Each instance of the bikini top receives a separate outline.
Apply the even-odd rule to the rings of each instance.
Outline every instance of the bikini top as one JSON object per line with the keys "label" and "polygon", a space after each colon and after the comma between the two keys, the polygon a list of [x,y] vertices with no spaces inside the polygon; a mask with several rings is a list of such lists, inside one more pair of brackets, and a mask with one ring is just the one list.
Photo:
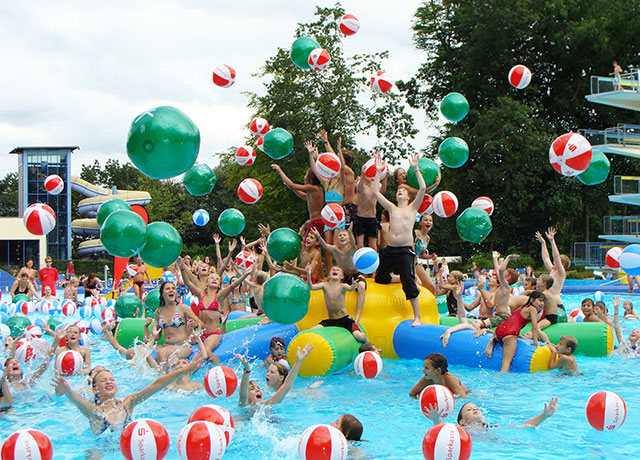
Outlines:
{"label": "bikini top", "polygon": [[198,305],[199,310],[204,311],[202,310],[213,311],[219,311],[219,305],[217,300],[218,299],[214,297],[213,301],[210,303],[208,307],[206,307],[201,299]]}
{"label": "bikini top", "polygon": [[158,322],[158,327],[162,329],[169,327],[181,327],[186,325],[186,324],[182,317],[179,313],[177,308],[176,306],[176,311],[170,323],[167,324],[162,318],[161,313]]}
{"label": "bikini top", "polygon": [[101,413],[100,416],[102,424],[101,431],[102,433],[110,429],[114,431],[130,424],[132,420],[131,414],[125,410],[125,418],[121,425],[120,423],[117,424],[113,424],[109,422],[105,414]]}

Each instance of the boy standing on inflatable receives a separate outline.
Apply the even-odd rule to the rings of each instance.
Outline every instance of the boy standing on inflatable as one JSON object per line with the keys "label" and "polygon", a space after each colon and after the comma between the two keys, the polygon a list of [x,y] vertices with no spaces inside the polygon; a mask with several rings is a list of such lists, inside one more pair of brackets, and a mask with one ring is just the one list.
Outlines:
{"label": "boy standing on inflatable", "polygon": [[410,166],[415,170],[419,186],[419,190],[414,200],[410,202],[410,196],[406,189],[400,187],[396,193],[397,205],[395,205],[380,193],[381,184],[380,178],[385,165],[381,159],[376,159],[376,175],[374,181],[374,195],[383,208],[389,212],[389,219],[390,225],[388,246],[380,252],[380,264],[375,277],[375,281],[380,284],[389,284],[391,280],[391,272],[399,273],[405,297],[411,302],[414,315],[413,327],[422,325],[418,300],[419,290],[415,281],[415,254],[413,250],[413,228],[418,209],[423,200],[426,190],[425,181],[418,167],[418,155],[412,154],[409,160]]}

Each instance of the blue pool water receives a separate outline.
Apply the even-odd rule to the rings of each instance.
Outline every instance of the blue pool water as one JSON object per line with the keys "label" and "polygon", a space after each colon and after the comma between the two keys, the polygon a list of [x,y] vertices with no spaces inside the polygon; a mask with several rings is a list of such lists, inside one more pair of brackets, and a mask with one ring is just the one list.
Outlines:
{"label": "blue pool water", "polygon": [[[518,424],[541,413],[545,403],[555,396],[560,399],[557,413],[537,428],[503,428],[480,434],[472,434],[473,448],[472,459],[608,459],[637,458],[640,453],[640,390],[640,358],[625,357],[615,351],[607,358],[577,357],[581,375],[566,376],[556,372],[543,372],[532,374],[505,374],[457,366],[449,369],[473,390],[470,400],[483,407],[488,423],[505,426]],[[408,397],[409,391],[421,376],[421,361],[385,360],[383,373],[376,379],[362,380],[349,368],[327,378],[299,378],[283,404],[254,412],[237,407],[237,393],[230,398],[213,400],[203,391],[190,394],[163,391],[140,405],[134,411],[134,418],[149,417],[160,421],[171,435],[171,448],[166,458],[178,459],[174,441],[193,410],[205,404],[219,404],[231,411],[236,425],[235,436],[225,455],[224,459],[297,459],[297,438],[309,425],[330,422],[346,411],[363,421],[365,441],[357,444],[354,458],[377,459],[423,459],[420,442],[432,423],[421,414],[417,401]],[[107,433],[97,438],[92,434],[87,421],[65,397],[54,397],[49,383],[52,374],[50,370],[29,393],[16,395],[16,403],[9,412],[0,414],[0,436],[3,440],[16,429],[35,428],[46,433],[54,443],[54,459],[121,458],[118,445],[119,433]],[[117,380],[120,398],[140,389],[157,377],[143,363],[124,362],[105,342],[94,339],[92,365],[102,364],[113,370]],[[584,406],[589,395],[600,390],[615,391],[626,401],[628,413],[624,426],[615,432],[600,433],[589,426],[584,415]],[[584,294],[562,296],[568,310],[578,306]],[[265,368],[255,365],[252,375],[264,388]],[[84,377],[71,377],[72,386],[89,391]],[[633,327],[640,327],[640,322],[623,321],[623,329],[627,335]],[[325,381],[318,389],[310,390],[310,385],[319,380]],[[204,374],[202,369],[193,378],[201,381]],[[240,365],[232,364],[240,377]],[[457,410],[447,421],[454,422]]]}

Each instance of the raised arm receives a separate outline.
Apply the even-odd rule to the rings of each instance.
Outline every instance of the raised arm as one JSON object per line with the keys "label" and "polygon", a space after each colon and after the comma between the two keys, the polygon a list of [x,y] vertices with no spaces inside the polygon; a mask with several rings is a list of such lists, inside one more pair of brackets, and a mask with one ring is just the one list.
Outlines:
{"label": "raised arm", "polygon": [[[336,153],[332,147],[328,139],[328,134],[326,130],[325,129],[321,129],[319,133],[323,144],[327,150],[327,152],[334,153]],[[344,160],[342,156],[341,147],[341,138],[339,138],[338,143],[338,150],[337,154],[339,157],[342,165],[344,165]]]}
{"label": "raised arm", "polygon": [[524,422],[524,424],[534,426],[538,426],[548,418],[554,414],[557,408],[558,397],[553,397],[548,404],[545,403],[543,412],[539,415],[531,419]]}
{"label": "raised arm", "polygon": [[381,183],[380,178],[385,166],[383,161],[380,158],[376,158],[376,174],[374,178],[373,189],[373,193],[376,199],[380,204],[384,208],[391,212],[395,206],[395,205],[388,200],[381,192]]}
{"label": "raised arm", "polygon": [[26,382],[26,385],[29,386],[33,385],[44,373],[49,366],[52,359],[57,349],[62,338],[65,337],[66,331],[66,326],[65,328],[61,328],[55,334],[54,340],[46,355],[43,360],[29,377]]}
{"label": "raised arm", "polygon": [[243,373],[240,384],[239,391],[239,406],[242,407],[246,406],[248,402],[248,387],[250,379],[251,368],[251,364],[240,354],[234,353],[234,356],[240,361],[243,366]]}
{"label": "raised arm", "polygon": [[[550,227],[546,233],[546,235],[549,240],[552,250],[553,260],[553,264],[559,279],[560,277],[563,283],[566,278],[566,273],[560,255],[557,245],[555,241],[555,236],[557,233],[557,229]],[[554,279],[554,285],[552,288],[558,284],[558,287],[562,283],[556,283]]]}
{"label": "raised arm", "polygon": [[227,256],[223,260],[221,269],[217,272],[219,276],[222,276],[227,267],[230,262],[237,243],[236,239],[234,238],[233,240],[229,242],[228,251],[228,252]]}
{"label": "raised arm", "polygon": [[276,392],[273,397],[269,398],[265,403],[271,405],[282,402],[292,387],[304,359],[310,354],[313,349],[313,345],[309,343],[301,350],[299,347],[296,353],[296,362],[292,367],[284,382]]}
{"label": "raised arm", "polygon": [[55,375],[52,380],[52,385],[58,394],[64,394],[81,412],[85,416],[92,422],[97,419],[97,406],[84,399],[81,395],[74,391],[72,389],[69,383],[60,375]]}
{"label": "raised arm", "polygon": [[214,233],[212,236],[214,242],[216,247],[216,270],[220,270],[222,266],[222,262],[223,258],[222,259],[220,247],[221,239],[220,235],[218,233]]}
{"label": "raised arm", "polygon": [[546,242],[544,238],[538,230],[535,235],[536,239],[540,242],[541,246],[541,253],[542,259],[546,269],[550,272],[554,267],[549,254],[547,247]]}
{"label": "raised arm", "polygon": [[316,237],[321,246],[332,253],[336,252],[338,250],[336,246],[328,243],[326,241],[315,227],[311,227],[311,231]]}
{"label": "raised arm", "polygon": [[[119,344],[113,335],[108,325],[105,321],[102,325],[102,330],[104,336],[112,347],[117,351],[117,353],[122,355],[128,360],[132,359],[135,355],[135,351],[132,349],[127,349]],[[145,335],[149,336],[148,333],[147,325],[145,325]],[[151,323],[151,318],[146,319]]]}
{"label": "raised arm", "polygon": [[308,286],[310,290],[319,290],[323,288],[324,284],[325,283],[320,283],[312,284],[311,279],[311,265],[306,266],[306,278],[307,286]]}
{"label": "raised arm", "polygon": [[453,290],[457,305],[457,317],[460,324],[464,324],[467,322],[466,315],[466,310],[464,306],[464,302],[462,298],[462,294],[464,289],[464,284],[461,280],[461,282],[457,283],[456,288]]}
{"label": "raised arm", "polygon": [[616,296],[613,300],[614,312],[614,329],[619,344],[622,345],[624,338],[620,326],[619,311],[620,301],[620,297]]}
{"label": "raised arm", "polygon": [[426,184],[419,168],[419,160],[418,155],[412,154],[409,159],[410,166],[414,169],[419,186],[419,188],[415,198],[411,203],[410,206],[414,208],[416,212],[422,203],[426,192]]}
{"label": "raised arm", "polygon": [[306,199],[306,192],[312,189],[310,188],[315,186],[306,184],[298,184],[293,182],[282,170],[278,164],[272,164],[271,167],[279,174],[283,181],[284,185],[294,192],[298,196],[303,199]]}
{"label": "raised arm", "polygon": [[255,271],[255,264],[253,264],[252,267],[243,274],[235,281],[219,291],[217,297],[218,301],[222,301],[226,297],[237,287],[245,281],[245,279]]}
{"label": "raised arm", "polygon": [[329,181],[321,176],[316,169],[315,162],[317,158],[318,154],[318,150],[311,141],[306,141],[304,144],[309,154],[309,160],[310,168],[313,173],[317,178],[325,189],[327,188]]}
{"label": "raised arm", "polygon": [[184,283],[188,288],[192,294],[200,299],[203,297],[203,292],[195,283],[195,277],[191,271],[186,267],[184,265],[182,257],[178,257],[176,261],[178,267],[182,276]]}

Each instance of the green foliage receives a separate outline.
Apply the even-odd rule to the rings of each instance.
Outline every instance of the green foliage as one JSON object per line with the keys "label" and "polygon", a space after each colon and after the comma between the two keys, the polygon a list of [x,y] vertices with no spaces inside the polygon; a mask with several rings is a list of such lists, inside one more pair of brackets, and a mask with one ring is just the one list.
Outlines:
{"label": "green foliage", "polygon": [[6,175],[0,182],[0,189],[2,192],[0,195],[0,217],[16,217],[18,214],[18,173],[13,172]]}

